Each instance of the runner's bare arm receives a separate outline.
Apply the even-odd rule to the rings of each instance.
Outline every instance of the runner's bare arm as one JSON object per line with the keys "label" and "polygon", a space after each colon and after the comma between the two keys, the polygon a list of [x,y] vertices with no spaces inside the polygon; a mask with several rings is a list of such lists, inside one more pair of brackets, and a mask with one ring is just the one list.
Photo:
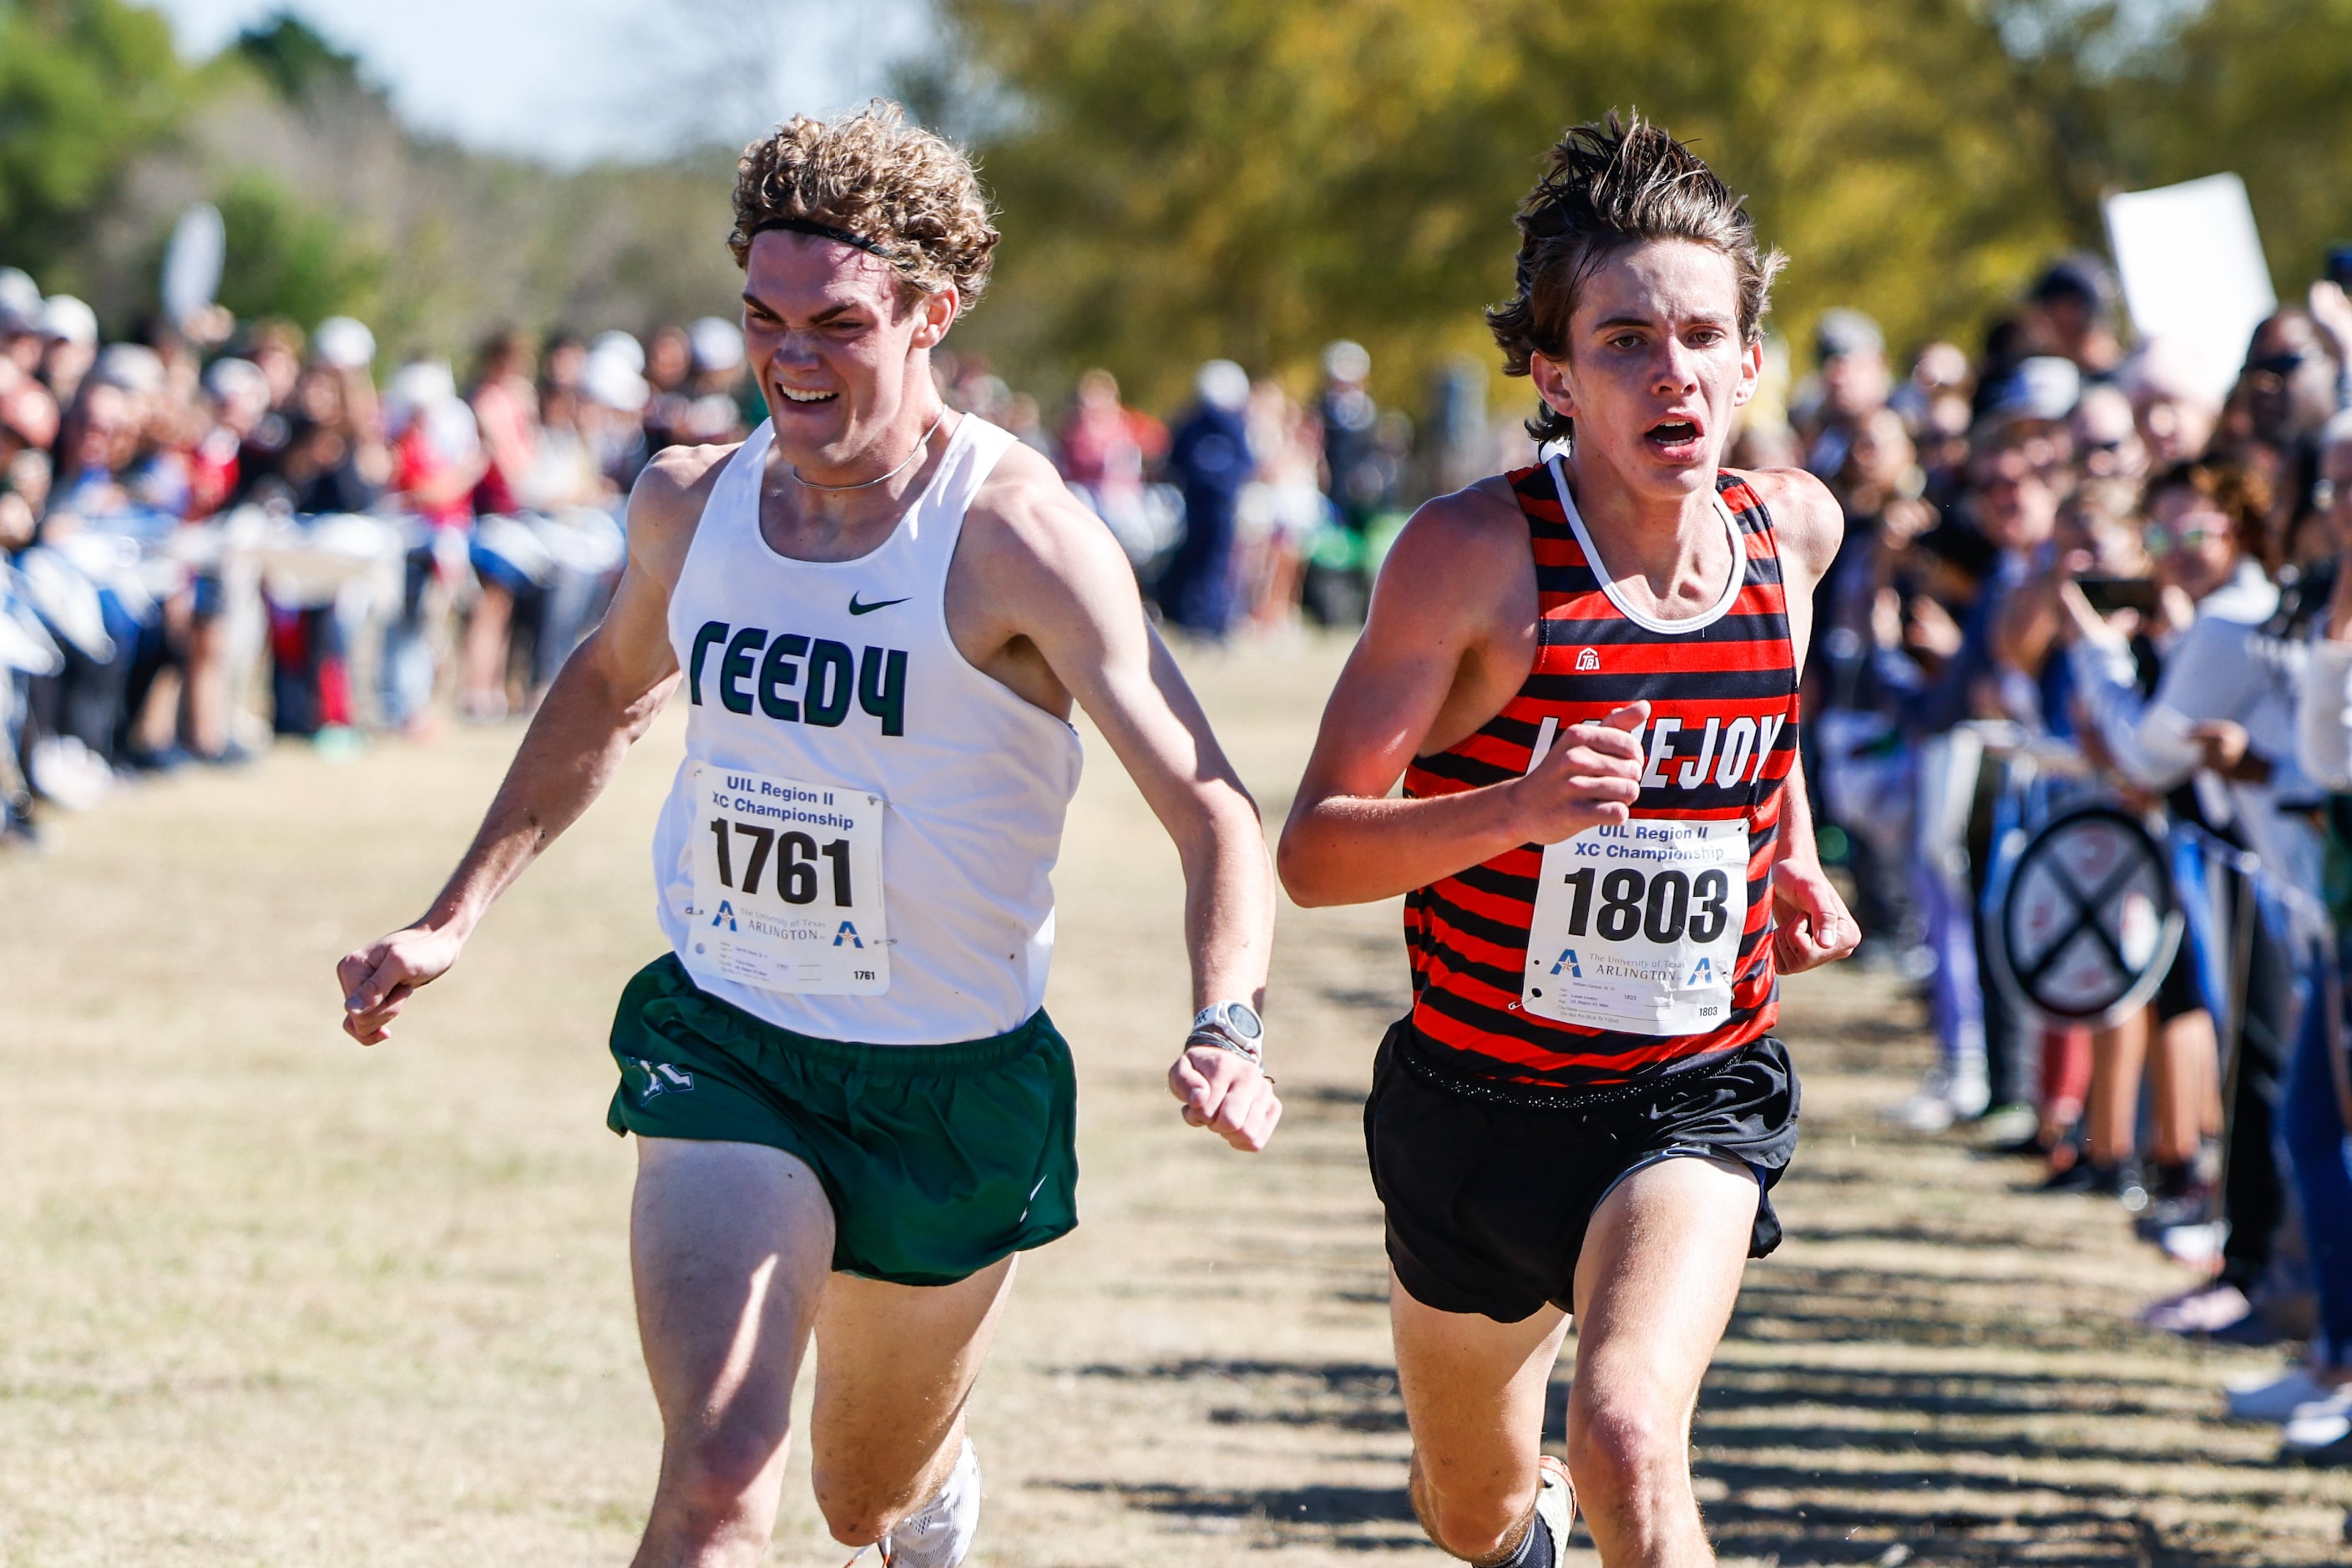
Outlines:
{"label": "runner's bare arm", "polygon": [[1517,689],[1531,653],[1536,608],[1524,523],[1514,503],[1475,489],[1428,502],[1401,534],[1381,571],[1366,626],[1328,701],[1316,746],[1282,836],[1278,860],[1285,885],[1297,902],[1310,906],[1372,901],[1408,892],[1528,842],[1553,843],[1595,825],[1623,822],[1638,795],[1643,752],[1631,732],[1648,715],[1645,703],[1621,708],[1606,723],[1573,726],[1557,736],[1547,757],[1525,778],[1427,800],[1388,798],[1413,755],[1448,745],[1485,722]]}
{"label": "runner's bare arm", "polygon": [[[1023,643],[1096,723],[1177,847],[1187,883],[1186,924],[1196,1008],[1219,1000],[1246,1000],[1262,1008],[1275,919],[1272,874],[1258,809],[1219,745],[1181,671],[1144,614],[1131,567],[1108,531],[1071,496],[1047,463],[1024,448],[1008,453],[969,515],[955,568],[986,591],[982,639],[994,647]],[[1189,1123],[1211,1127],[1234,1147],[1255,1151],[1268,1140],[1282,1109],[1263,1072],[1230,1051],[1197,1047],[1181,1054],[1170,1076]]]}
{"label": "runner's bare arm", "polygon": [[[1801,754],[1793,763],[1785,784],[1773,878],[1775,965],[1781,974],[1797,973],[1848,956],[1860,941],[1860,928],[1822,868]],[[1843,510],[1819,479],[1801,470],[1760,471],[1749,478],[1773,516],[1780,543],[1792,647],[1798,667],[1802,669],[1810,639],[1814,590],[1836,556],[1843,533]]]}
{"label": "runner's bare arm", "polygon": [[628,560],[605,617],[566,661],[534,717],[477,835],[446,883],[417,922],[344,956],[337,969],[345,999],[344,1030],[364,1045],[381,1041],[414,991],[446,972],[489,905],[593,802],[663,705],[678,676],[667,629],[667,605],[709,487],[728,449],[705,447],[665,450],[641,478],[628,503]]}

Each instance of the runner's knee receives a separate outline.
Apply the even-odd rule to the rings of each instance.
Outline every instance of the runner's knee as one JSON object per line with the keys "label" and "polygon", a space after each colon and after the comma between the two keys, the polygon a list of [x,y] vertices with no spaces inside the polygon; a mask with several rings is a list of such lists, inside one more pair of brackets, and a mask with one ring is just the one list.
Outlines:
{"label": "runner's knee", "polygon": [[1568,1424],[1568,1463],[1580,1496],[1590,1509],[1633,1502],[1685,1473],[1688,1460],[1687,1447],[1679,1418],[1653,1399],[1607,1398],[1581,1407],[1572,1403]]}
{"label": "runner's knee", "polygon": [[719,1421],[672,1439],[664,1470],[663,1488],[676,1501],[698,1516],[722,1517],[734,1512],[764,1484],[771,1484],[789,1431],[759,1420],[722,1416]]}
{"label": "runner's knee", "polygon": [[1492,1484],[1493,1471],[1486,1472],[1488,1485],[1470,1484],[1465,1477],[1455,1477],[1451,1487],[1440,1487],[1416,1452],[1413,1463],[1412,1500],[1420,1521],[1433,1542],[1453,1556],[1473,1562],[1494,1556],[1528,1512],[1533,1496],[1517,1497]]}
{"label": "runner's knee", "polygon": [[888,1487],[865,1476],[837,1477],[820,1469],[814,1479],[815,1498],[832,1537],[844,1545],[859,1548],[875,1542],[923,1499],[909,1496],[905,1486]]}

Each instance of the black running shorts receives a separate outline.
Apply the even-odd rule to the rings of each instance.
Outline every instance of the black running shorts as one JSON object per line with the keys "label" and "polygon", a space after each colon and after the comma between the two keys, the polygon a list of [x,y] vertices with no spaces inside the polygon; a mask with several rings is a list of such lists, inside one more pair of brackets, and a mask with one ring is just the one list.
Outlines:
{"label": "black running shorts", "polygon": [[1392,1026],[1380,1047],[1364,1120],[1371,1174],[1385,1210],[1387,1252],[1402,1286],[1414,1299],[1439,1310],[1482,1314],[1506,1323],[1523,1321],[1549,1302],[1572,1311],[1573,1279],[1591,1215],[1617,1183],[1641,1167],[1679,1155],[1710,1155],[1739,1163],[1755,1173],[1761,1189],[1748,1256],[1762,1258],[1778,1246],[1781,1229],[1768,1195],[1796,1149],[1800,1089],[1784,1045],[1766,1036],[1709,1065],[1644,1082],[1571,1097],[1459,1077],[1406,1018]]}

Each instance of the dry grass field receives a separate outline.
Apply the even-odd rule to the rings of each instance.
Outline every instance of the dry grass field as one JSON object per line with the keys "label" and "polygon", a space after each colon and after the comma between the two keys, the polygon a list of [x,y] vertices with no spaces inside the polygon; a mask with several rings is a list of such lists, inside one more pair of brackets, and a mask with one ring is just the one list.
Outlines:
{"label": "dry grass field", "polygon": [[[336,1033],[335,955],[416,911],[467,834],[518,731],[463,731],[436,747],[380,746],[353,766],[286,748],[247,774],[167,780],[57,826],[52,853],[0,861],[0,1080],[9,1090],[0,1179],[0,1565],[613,1564],[626,1561],[654,1473],[656,1419],[637,1362],[624,1253],[632,1152],[601,1124],[613,1078],[602,1040],[621,977],[656,952],[645,844],[679,743],[672,714],[600,806],[520,887],[390,1046],[362,1052]],[[1185,1007],[1175,858],[1113,762],[1096,744],[1060,874],[1063,939],[1051,1005],[1081,1058],[1084,1226],[1030,1258],[973,1415],[991,1496],[978,1563],[993,1565],[1436,1563],[1404,1506],[1405,1436],[1388,1356],[1379,1225],[1358,1132],[1370,1049],[1404,988],[1393,908],[1285,913],[1269,1013],[1288,1117],[1272,1152],[1246,1160],[1180,1126],[1160,1080]],[[1959,1142],[1895,1136],[1875,1117],[1927,1060],[1915,1003],[1890,984],[1834,974],[1791,984],[1783,1029],[1806,1076],[1806,1143],[1779,1200],[1791,1239],[1757,1267],[1702,1403],[1696,1439],[1702,1493],[1725,1559],[1749,1563],[2209,1565],[2337,1563],[2352,1478],[2277,1468],[2270,1433],[2215,1420],[2220,1376],[2264,1358],[2159,1341],[2130,1325],[2136,1306],[2186,1281],[2129,1237],[2111,1205],[2016,1194],[2022,1169],[1973,1159]],[[1197,658],[1197,682],[1272,820],[1282,812],[1339,651],[1314,643],[1287,654]],[[795,1471],[773,1562],[838,1564]]]}

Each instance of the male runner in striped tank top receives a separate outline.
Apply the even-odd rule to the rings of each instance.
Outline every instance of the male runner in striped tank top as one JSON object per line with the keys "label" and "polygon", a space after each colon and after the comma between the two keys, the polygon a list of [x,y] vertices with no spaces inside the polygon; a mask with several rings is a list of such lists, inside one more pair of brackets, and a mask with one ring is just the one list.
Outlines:
{"label": "male runner in striped tank top", "polygon": [[940,400],[929,356],[985,282],[997,234],[964,154],[886,105],[828,121],[797,117],[744,152],[730,247],[742,268],[747,344],[771,417],[741,445],[664,450],[630,497],[628,563],[605,620],[562,668],[462,863],[422,920],[341,960],[348,1033],[379,1042],[415,990],[445,973],[493,900],[586,807],[673,692],[684,687],[687,757],[656,839],[660,917],[672,948],[625,985],[610,1040],[620,1079],[607,1123],[639,1142],[631,1249],[643,1348],[665,1428],[660,1471],[636,1568],[719,1568],[767,1561],[801,1361],[814,1337],[820,1357],[811,1426],[816,1500],[835,1538],[897,1568],[957,1568],[971,1552],[982,1488],[963,1415],[1022,1251],[1049,1243],[1076,1224],[1071,1054],[1041,1006],[1054,930],[1050,875],[1079,757],[1072,708],[1083,705],[1181,851],[1196,1014],[1168,1076],[1184,1120],[1245,1151],[1263,1148],[1279,1119],[1256,1016],[1273,931],[1273,879],[1257,813],[1147,617],[1124,554],[1039,455]]}
{"label": "male runner in striped tank top", "polygon": [[[1281,875],[1301,904],[1403,897],[1415,1005],[1381,1044],[1365,1122],[1373,1176],[1386,1211],[1394,1337],[1414,1449],[1411,1497],[1433,1541],[1473,1563],[1549,1568],[1580,1501],[1609,1568],[1711,1563],[1687,1474],[1688,1429],[1701,1376],[1727,1321],[1747,1258],[1770,1250],[1780,1232],[1765,1194],[1794,1150],[1798,1086],[1773,1024],[1778,975],[1845,955],[1859,933],[1818,866],[1797,760],[1796,694],[1813,586],[1836,551],[1843,520],[1827,490],[1803,472],[1723,473],[1718,458],[1760,370],[1760,320],[1780,257],[1760,252],[1738,201],[1696,156],[1654,126],[1615,120],[1570,132],[1521,212],[1517,298],[1488,314],[1509,374],[1531,375],[1543,402],[1529,431],[1568,453],[1428,503],[1403,532],[1381,574],[1368,626],[1334,693],[1280,848]],[[1572,1312],[1580,1329],[1565,1474],[1538,1453],[1546,1386]]]}

